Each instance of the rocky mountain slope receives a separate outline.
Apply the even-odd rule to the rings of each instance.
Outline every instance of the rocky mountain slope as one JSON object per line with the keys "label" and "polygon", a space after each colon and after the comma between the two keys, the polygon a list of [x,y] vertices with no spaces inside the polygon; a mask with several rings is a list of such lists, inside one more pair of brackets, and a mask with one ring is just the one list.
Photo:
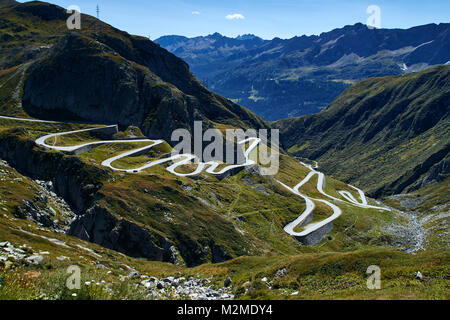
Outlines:
{"label": "rocky mountain slope", "polygon": [[203,120],[206,126],[212,127],[217,123],[233,127],[256,128],[267,127],[263,120],[249,111],[222,97],[207,90],[191,73],[186,63],[147,39],[127,34],[89,16],[82,15],[82,29],[77,32],[70,32],[65,25],[68,15],[63,8],[40,2],[32,2],[18,5],[11,5],[1,8],[0,30],[2,39],[1,65],[3,76],[8,79],[16,77],[20,80],[15,88],[23,98],[20,103],[5,109],[10,101],[2,101],[2,113],[17,114],[25,113],[37,117],[64,120],[78,120],[139,126],[147,136],[162,137],[170,141],[170,133],[177,128],[190,128],[194,120]]}
{"label": "rocky mountain slope", "polygon": [[363,187],[373,196],[389,195],[418,189],[435,181],[441,182],[448,174],[448,154],[450,146],[449,134],[450,80],[450,66],[443,66],[404,76],[376,78],[361,81],[349,88],[321,113],[292,119],[280,120],[274,124],[281,129],[282,143],[293,155],[319,161],[322,169],[336,177]]}
{"label": "rocky mountain slope", "polygon": [[403,74],[421,70],[433,65],[444,64],[450,61],[450,24],[433,24],[415,27],[407,30],[395,29],[369,29],[364,25],[359,23],[313,36],[303,36],[290,39],[276,39],[265,41],[252,39],[241,41],[216,34],[204,37],[186,38],[170,36],[157,39],[156,42],[187,61],[198,78],[211,89],[249,108],[268,120],[274,120],[319,112],[330,103],[349,86],[356,81],[371,77]]}

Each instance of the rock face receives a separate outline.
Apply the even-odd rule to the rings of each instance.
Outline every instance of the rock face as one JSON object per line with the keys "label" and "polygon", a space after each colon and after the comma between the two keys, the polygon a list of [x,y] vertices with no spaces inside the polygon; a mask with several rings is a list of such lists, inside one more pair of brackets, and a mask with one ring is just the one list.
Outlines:
{"label": "rock face", "polygon": [[173,245],[169,240],[158,233],[125,220],[116,218],[106,210],[95,205],[83,215],[77,218],[72,224],[68,234],[75,236],[83,240],[93,242],[105,247],[128,255],[132,257],[145,258],[156,261],[162,261],[176,263],[178,259],[176,252]]}
{"label": "rock face", "polygon": [[323,240],[323,238],[331,232],[333,228],[333,222],[330,222],[322,227],[306,236],[302,237],[296,237],[299,241],[305,245],[309,245],[310,246],[318,244]]}
{"label": "rock face", "polygon": [[[142,69],[136,67],[107,47],[96,43],[91,43],[89,39],[79,35],[72,34],[64,38],[54,50],[54,54],[45,61],[34,65],[29,70],[29,75],[24,87],[23,106],[29,113],[39,117],[47,117],[51,114],[52,118],[82,120],[103,123],[117,123],[124,126],[129,125],[141,126],[149,113],[155,113],[159,120],[168,122],[168,117],[164,113],[175,107],[180,107],[173,112],[180,117],[173,119],[174,124],[183,119],[193,119],[189,115],[189,108],[185,108],[181,92],[164,84],[161,80]],[[155,131],[166,138],[173,127],[168,127],[166,133]],[[151,128],[146,127],[148,135]]]}
{"label": "rock face", "polygon": [[433,183],[437,183],[443,181],[449,176],[450,172],[450,159],[446,158],[435,164],[429,169],[422,179],[420,179],[411,187],[410,187],[408,191],[411,192],[419,189]]}
{"label": "rock face", "polygon": [[[44,227],[50,228],[57,232],[66,232],[71,222],[76,215],[64,200],[56,195],[55,190],[51,181],[47,182],[36,180],[35,185],[38,189],[34,197],[33,201],[23,200],[24,204],[15,207],[12,212],[15,217],[21,219],[27,219],[35,222]],[[5,163],[7,162],[0,161],[0,178],[2,178],[2,166],[10,167]]]}
{"label": "rock face", "polygon": [[155,299],[174,298],[179,299],[204,300],[233,300],[235,296],[231,293],[233,288],[227,288],[223,287],[215,290],[210,284],[210,279],[200,279],[192,277],[188,279],[183,277],[179,278],[169,277],[161,279],[153,277],[143,276],[146,278],[139,284],[148,290],[148,296]]}
{"label": "rock face", "polygon": [[14,213],[13,213],[15,217],[22,219],[30,218],[32,220],[37,222],[45,227],[54,227],[53,221],[51,219],[50,215],[41,213],[41,211],[34,203],[26,201],[25,205],[16,208]]}
{"label": "rock face", "polygon": [[17,137],[23,133],[20,128],[11,131],[0,138],[0,158],[6,160],[9,164],[20,172],[35,179],[51,181],[56,191],[71,207],[77,213],[83,212],[92,206],[95,200],[95,194],[103,186],[99,181],[101,177],[105,177],[106,172],[99,168],[91,166],[87,166],[82,160],[74,157],[67,157],[60,153],[51,153],[35,148],[34,141]]}
{"label": "rock face", "polygon": [[232,282],[231,277],[230,279],[229,277],[224,280],[224,285],[225,287],[229,287],[230,286]]}

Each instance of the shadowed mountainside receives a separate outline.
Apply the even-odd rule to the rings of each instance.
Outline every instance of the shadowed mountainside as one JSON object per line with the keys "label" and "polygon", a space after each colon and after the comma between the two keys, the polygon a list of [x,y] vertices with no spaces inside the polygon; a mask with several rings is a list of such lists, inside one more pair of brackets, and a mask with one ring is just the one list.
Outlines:
{"label": "shadowed mountainside", "polygon": [[403,76],[376,78],[364,80],[350,87],[326,109],[318,114],[277,121],[273,124],[281,129],[281,138],[283,146],[296,156],[318,160],[322,170],[338,178],[365,188],[373,196],[389,195],[422,187],[422,178],[432,175],[436,177],[441,173],[445,175],[448,171],[448,153],[450,149],[449,115],[450,95],[450,67],[437,67],[421,72]]}

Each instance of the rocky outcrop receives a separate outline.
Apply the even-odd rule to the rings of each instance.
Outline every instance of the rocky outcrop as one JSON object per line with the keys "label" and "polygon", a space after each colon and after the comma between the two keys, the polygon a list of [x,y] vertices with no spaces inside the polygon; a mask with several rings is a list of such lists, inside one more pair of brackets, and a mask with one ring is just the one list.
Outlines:
{"label": "rocky outcrop", "polygon": [[427,171],[423,178],[418,180],[413,186],[408,189],[408,193],[414,191],[433,183],[438,183],[442,181],[449,176],[450,170],[450,159],[446,158],[435,164]]}
{"label": "rocky outcrop", "polygon": [[450,159],[444,159],[438,163],[431,167],[431,168],[427,173],[422,181],[422,185],[427,185],[435,181],[440,182],[444,180],[446,176],[450,173]]}
{"label": "rocky outcrop", "polygon": [[26,200],[25,205],[16,207],[13,212],[14,216],[20,219],[26,219],[28,218],[46,227],[55,227],[54,223],[52,220],[50,215],[43,211],[39,208],[32,202]]}
{"label": "rocky outcrop", "polygon": [[96,243],[106,248],[112,249],[130,256],[138,258],[145,258],[150,260],[174,263],[179,262],[177,252],[172,242],[160,234],[149,229],[123,219],[117,218],[105,209],[95,205],[84,214],[76,219],[72,224],[68,232],[68,234],[90,242]]}
{"label": "rocky outcrop", "polygon": [[[55,194],[52,182],[36,181],[30,180],[25,177],[12,168],[6,161],[0,159],[0,181],[2,185],[7,182],[11,183],[10,189],[15,193],[21,193],[20,188],[28,186],[28,189],[34,193],[25,197],[11,208],[11,213],[17,218],[33,221],[42,226],[53,229],[56,232],[65,232],[72,219],[74,218],[75,214],[63,199],[59,197]],[[5,201],[4,199],[0,199],[0,203]]]}
{"label": "rocky outcrop", "polygon": [[98,190],[102,187],[101,178],[106,176],[106,171],[102,169],[86,164],[80,159],[75,157],[67,156],[61,153],[51,153],[41,149],[36,146],[33,140],[20,136],[26,132],[22,129],[18,128],[8,131],[0,136],[0,158],[4,159],[13,167],[21,173],[32,178],[47,181],[51,181],[58,195],[66,200],[76,213],[80,213],[85,211],[92,206],[96,198]]}
{"label": "rocky outcrop", "polygon": [[330,223],[326,224],[322,227],[312,232],[306,236],[300,237],[296,237],[296,239],[305,245],[311,246],[314,245],[319,244],[324,238],[327,235],[332,232],[333,226],[333,222],[328,222]]}
{"label": "rocky outcrop", "polygon": [[169,277],[161,279],[144,275],[140,277],[143,279],[139,284],[147,290],[148,290],[148,297],[155,299],[161,299],[161,297],[168,293],[170,294],[172,298],[180,299],[203,300],[233,300],[235,296],[231,293],[233,289],[224,287],[215,290],[211,284],[211,280],[207,279],[201,279],[193,277],[187,279],[184,277],[177,278],[173,277]]}

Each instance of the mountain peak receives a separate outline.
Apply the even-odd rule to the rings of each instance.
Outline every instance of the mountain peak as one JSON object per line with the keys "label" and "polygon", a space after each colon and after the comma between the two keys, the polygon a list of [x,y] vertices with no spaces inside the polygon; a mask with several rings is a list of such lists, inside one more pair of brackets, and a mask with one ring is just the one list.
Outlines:
{"label": "mountain peak", "polygon": [[253,40],[255,39],[260,40],[262,41],[263,39],[253,34],[242,34],[244,35],[239,35],[234,39],[239,40],[243,40],[241,41],[248,40]]}
{"label": "mountain peak", "polygon": [[209,35],[208,37],[216,38],[220,38],[224,37],[223,35],[217,32],[214,33]]}

